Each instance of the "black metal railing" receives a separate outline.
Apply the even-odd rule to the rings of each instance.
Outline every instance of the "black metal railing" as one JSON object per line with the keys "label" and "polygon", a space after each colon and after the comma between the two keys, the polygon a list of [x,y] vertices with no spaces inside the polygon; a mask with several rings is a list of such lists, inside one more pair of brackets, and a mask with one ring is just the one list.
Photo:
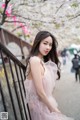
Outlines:
{"label": "black metal railing", "polygon": [[8,50],[5,46],[0,43],[0,107],[1,105],[0,110],[0,112],[8,112],[8,119],[11,120],[31,120],[29,109],[27,104],[26,106],[25,97],[25,90],[24,86],[25,74],[26,67]]}

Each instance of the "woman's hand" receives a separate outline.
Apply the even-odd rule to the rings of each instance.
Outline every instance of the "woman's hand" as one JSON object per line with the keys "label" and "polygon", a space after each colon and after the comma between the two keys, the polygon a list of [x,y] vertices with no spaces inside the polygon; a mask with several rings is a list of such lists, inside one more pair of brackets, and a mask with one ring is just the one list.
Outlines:
{"label": "woman's hand", "polygon": [[61,111],[57,108],[53,108],[55,109],[51,109],[50,112],[55,112],[61,114]]}
{"label": "woman's hand", "polygon": [[56,108],[55,111],[56,112],[61,114],[61,111],[60,110]]}

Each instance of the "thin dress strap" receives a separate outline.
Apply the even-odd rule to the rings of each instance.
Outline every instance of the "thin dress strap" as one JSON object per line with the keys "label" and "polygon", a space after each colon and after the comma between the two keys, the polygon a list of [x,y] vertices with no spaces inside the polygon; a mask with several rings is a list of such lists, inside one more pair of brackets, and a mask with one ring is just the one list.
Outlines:
{"label": "thin dress strap", "polygon": [[27,65],[26,74],[27,77],[29,74],[31,69],[30,68],[30,60]]}

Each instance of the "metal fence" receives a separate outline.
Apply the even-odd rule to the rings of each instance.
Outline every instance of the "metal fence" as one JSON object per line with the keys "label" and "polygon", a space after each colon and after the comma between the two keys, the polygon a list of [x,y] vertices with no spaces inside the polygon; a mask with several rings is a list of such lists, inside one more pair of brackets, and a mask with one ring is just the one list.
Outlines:
{"label": "metal fence", "polygon": [[[18,54],[16,55],[19,56],[23,58],[26,58],[29,53],[29,52],[31,49],[31,45],[25,41],[21,40],[21,39],[10,32],[5,29],[1,28],[0,29],[0,41],[3,45],[7,46],[8,50],[9,48],[11,52],[11,49],[12,51],[11,47],[14,48],[14,44],[18,47],[21,52],[17,53],[16,54],[16,50],[14,54],[14,55]],[[13,43],[13,47],[12,45]],[[14,52],[14,49],[13,50]]]}
{"label": "metal fence", "polygon": [[25,97],[25,90],[24,86],[25,74],[26,67],[10,52],[10,51],[0,43],[0,113],[4,112],[8,112],[8,120],[31,120],[29,109],[27,104],[26,106]]}

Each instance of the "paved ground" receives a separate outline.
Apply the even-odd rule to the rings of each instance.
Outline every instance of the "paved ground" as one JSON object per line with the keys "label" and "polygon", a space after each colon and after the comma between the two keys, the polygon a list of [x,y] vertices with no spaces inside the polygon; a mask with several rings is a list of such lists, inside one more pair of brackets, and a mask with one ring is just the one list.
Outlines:
{"label": "paved ground", "polygon": [[61,80],[60,80],[56,82],[56,86],[53,94],[54,94],[55,97],[58,103],[59,107],[62,112],[63,113],[68,116],[72,117],[76,120],[80,120],[80,84],[78,81],[77,83],[75,82],[74,73],[72,73],[70,72],[71,64],[70,62],[66,62],[68,63],[64,66],[62,66],[62,75]]}

